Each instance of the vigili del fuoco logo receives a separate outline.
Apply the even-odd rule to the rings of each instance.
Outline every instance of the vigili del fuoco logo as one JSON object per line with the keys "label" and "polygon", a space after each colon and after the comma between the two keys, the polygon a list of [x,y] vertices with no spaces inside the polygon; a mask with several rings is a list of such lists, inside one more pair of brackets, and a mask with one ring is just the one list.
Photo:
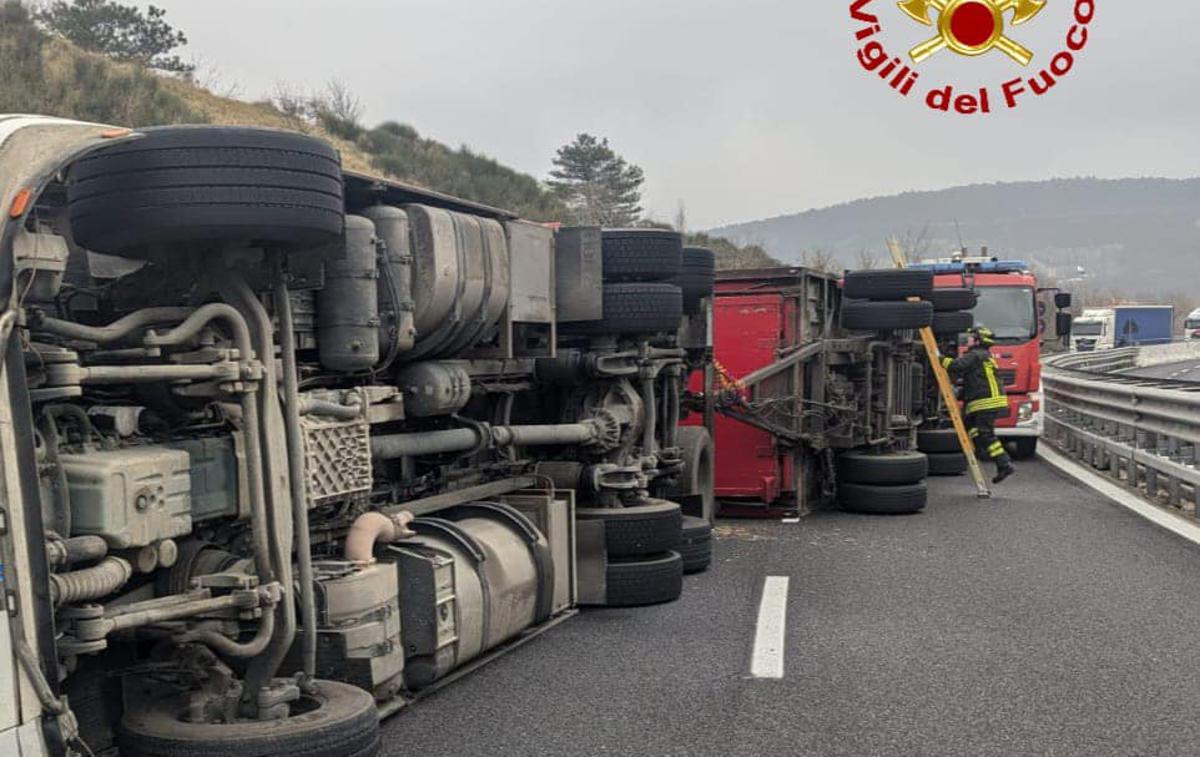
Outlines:
{"label": "vigili del fuoco logo", "polygon": [[[1041,21],[1048,2],[1066,2],[1070,0],[901,0],[895,19],[929,27],[930,37],[901,55],[887,47],[885,23],[871,9],[877,0],[855,0],[849,7],[851,19],[856,22],[857,59],[865,70],[877,76],[891,89],[906,99],[920,92],[928,109],[964,115],[988,114],[1001,108],[1014,109],[1033,98],[1044,96],[1072,71],[1081,52],[1086,48],[1096,0],[1074,0],[1074,13],[1059,49],[1044,55],[1022,43],[1021,32]],[[1004,56],[1015,69],[1012,77],[996,84],[963,85],[921,82],[921,64],[937,55],[956,55],[968,58],[991,55]],[[878,8],[889,4],[893,0],[879,0]]]}

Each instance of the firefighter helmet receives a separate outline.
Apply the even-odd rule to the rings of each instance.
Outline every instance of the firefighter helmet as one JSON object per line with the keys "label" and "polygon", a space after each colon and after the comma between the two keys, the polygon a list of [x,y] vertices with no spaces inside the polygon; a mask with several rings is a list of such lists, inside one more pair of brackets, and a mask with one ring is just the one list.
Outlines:
{"label": "firefighter helmet", "polygon": [[995,337],[993,332],[985,326],[978,326],[973,329],[971,333],[973,334],[979,343],[985,346],[991,346],[995,345]]}

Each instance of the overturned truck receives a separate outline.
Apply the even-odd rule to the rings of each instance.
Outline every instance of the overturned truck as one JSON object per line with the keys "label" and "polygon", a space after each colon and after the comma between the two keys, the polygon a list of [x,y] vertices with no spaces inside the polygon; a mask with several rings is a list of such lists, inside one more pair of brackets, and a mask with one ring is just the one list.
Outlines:
{"label": "overturned truck", "polygon": [[578,605],[642,605],[677,598],[684,572],[707,568],[711,546],[713,448],[705,429],[680,428],[689,377],[711,358],[708,317],[714,270],[711,252],[683,249],[679,234],[650,230],[552,229],[485,206],[341,170],[338,154],[322,142],[288,132],[222,127],[172,127],[131,131],[53,119],[0,116],[0,553],[10,618],[0,625],[0,752],[5,754],[240,755],[374,755],[379,749],[378,717],[574,612]]}

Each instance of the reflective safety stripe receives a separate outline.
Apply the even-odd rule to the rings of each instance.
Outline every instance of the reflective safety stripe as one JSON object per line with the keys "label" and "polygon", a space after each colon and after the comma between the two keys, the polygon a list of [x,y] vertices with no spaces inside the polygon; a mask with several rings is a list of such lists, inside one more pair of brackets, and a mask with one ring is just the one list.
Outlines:
{"label": "reflective safety stripe", "polygon": [[972,414],[990,411],[1003,410],[1008,408],[1008,400],[1006,396],[1001,396],[982,399],[973,401],[968,404],[966,410],[967,414]]}
{"label": "reflective safety stripe", "polygon": [[942,364],[944,368],[949,369],[953,363],[953,359],[948,357],[942,357]]}
{"label": "reflective safety stripe", "polygon": [[998,441],[989,446],[988,451],[990,457],[997,458],[1006,454],[1006,451],[1002,442]]}
{"label": "reflective safety stripe", "polygon": [[992,398],[1003,396],[1003,392],[1000,387],[996,373],[997,365],[994,360],[989,358],[984,363],[984,370],[989,386]]}
{"label": "reflective safety stripe", "polygon": [[979,428],[971,428],[968,435],[972,438],[977,438],[980,434]]}

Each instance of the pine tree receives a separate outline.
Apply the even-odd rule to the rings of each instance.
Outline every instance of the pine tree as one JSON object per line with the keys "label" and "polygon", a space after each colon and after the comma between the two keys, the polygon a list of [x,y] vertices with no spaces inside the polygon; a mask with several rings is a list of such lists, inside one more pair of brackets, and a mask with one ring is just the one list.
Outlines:
{"label": "pine tree", "polygon": [[553,193],[569,208],[576,223],[609,227],[626,227],[634,225],[641,216],[641,187],[644,182],[644,174],[641,168],[630,164],[612,150],[607,139],[601,139],[585,133],[577,136],[574,142],[560,148],[553,162],[555,168],[548,183]]}
{"label": "pine tree", "polygon": [[144,13],[137,8],[108,0],[57,0],[37,14],[37,20],[51,32],[67,39],[86,50],[103,54],[117,61],[132,63],[174,73],[191,73],[195,67],[171,52],[187,43],[187,37],[164,21],[166,11],[150,4]]}

